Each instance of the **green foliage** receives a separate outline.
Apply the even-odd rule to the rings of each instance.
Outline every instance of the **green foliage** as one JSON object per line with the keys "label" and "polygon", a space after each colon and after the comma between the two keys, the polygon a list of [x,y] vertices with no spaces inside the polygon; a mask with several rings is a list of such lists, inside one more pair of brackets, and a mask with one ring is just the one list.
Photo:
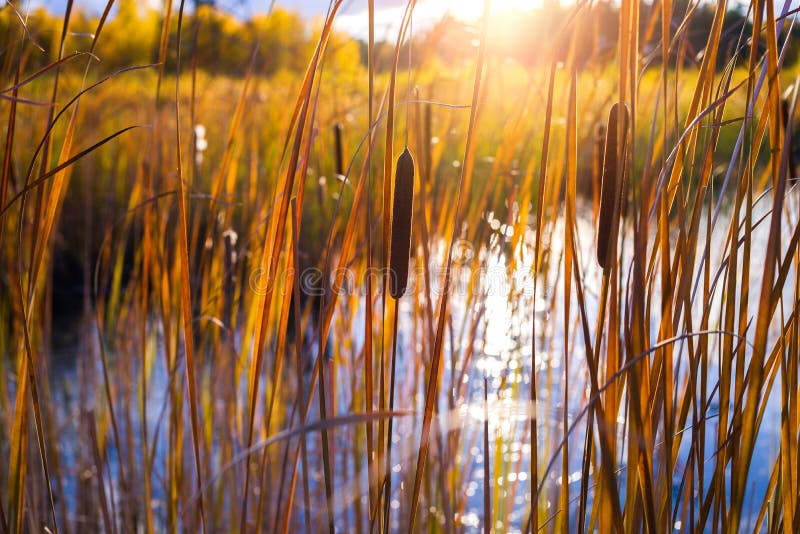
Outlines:
{"label": "green foliage", "polygon": [[122,0],[119,4],[117,15],[110,21],[104,31],[108,35],[99,41],[97,53],[104,70],[111,72],[127,66],[148,64],[154,60],[160,28],[158,13],[150,10],[144,11],[137,9],[137,0]]}
{"label": "green foliage", "polygon": [[[196,55],[197,68],[216,74],[243,76],[250,65],[252,56],[256,52],[253,68],[256,74],[270,76],[282,70],[298,73],[304,70],[315,47],[318,31],[312,31],[299,15],[291,11],[277,7],[268,15],[262,13],[244,21],[208,4],[200,4],[194,12],[187,15],[182,39],[185,63]],[[100,62],[99,70],[113,72],[125,67],[148,64],[157,60],[159,40],[163,17],[158,11],[144,8],[135,0],[117,1],[117,11],[106,24],[95,53]],[[24,58],[29,68],[41,68],[56,58],[61,28],[60,14],[38,9],[28,14],[26,25],[31,39],[43,48],[29,50]],[[65,45],[66,52],[88,51],[97,19],[76,8],[71,18],[70,32]],[[337,33],[332,42],[332,61],[336,68],[351,75],[359,68],[358,45],[352,37]],[[17,16],[11,8],[2,8],[0,12],[0,55],[6,62],[14,55],[6,53],[21,43],[23,31]],[[170,41],[166,68],[168,72],[175,68],[175,49],[177,25],[177,13],[175,9],[172,14]]]}

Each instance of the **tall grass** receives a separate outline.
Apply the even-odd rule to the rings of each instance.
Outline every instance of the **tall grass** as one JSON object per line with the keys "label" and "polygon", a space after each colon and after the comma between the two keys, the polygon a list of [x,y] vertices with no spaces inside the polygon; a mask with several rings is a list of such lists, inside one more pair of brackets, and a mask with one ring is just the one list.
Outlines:
{"label": "tall grass", "polygon": [[[748,6],[753,32],[740,31],[735,50],[721,50],[727,2],[716,3],[706,46],[694,63],[687,58],[687,30],[698,9],[663,0],[654,6],[621,0],[612,54],[596,38],[599,3],[583,1],[542,13],[553,36],[529,66],[505,59],[493,41],[499,38],[489,1],[475,27],[475,50],[464,65],[436,63],[436,46],[448,37],[445,24],[414,34],[415,1],[408,2],[389,47],[375,43],[375,2],[367,2],[366,64],[354,73],[341,71],[336,24],[343,1],[332,1],[302,73],[265,76],[257,69],[260,44],[253,42],[243,79],[212,76],[196,58],[204,25],[183,4],[165,3],[156,61],[100,75],[96,44],[119,37],[103,30],[115,4],[109,1],[89,40],[72,32],[76,14],[69,0],[53,50],[40,51],[40,35],[19,4],[7,2],[0,15],[15,19],[15,33],[0,37],[0,103],[4,129],[0,213],[0,453],[0,532],[167,531],[365,532],[412,531],[798,531],[800,299],[800,213],[793,140],[798,83],[785,59],[795,15],[789,1],[753,0]],[[41,69],[30,58],[47,53],[51,64]]]}

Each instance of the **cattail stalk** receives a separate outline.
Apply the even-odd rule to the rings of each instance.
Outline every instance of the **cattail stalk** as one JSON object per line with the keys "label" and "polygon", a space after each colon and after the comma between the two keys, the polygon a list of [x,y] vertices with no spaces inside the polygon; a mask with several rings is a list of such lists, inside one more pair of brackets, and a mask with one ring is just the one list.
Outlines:
{"label": "cattail stalk", "polygon": [[423,154],[424,158],[424,167],[422,177],[423,180],[426,185],[430,182],[432,171],[432,146],[431,142],[432,138],[432,105],[429,103],[424,106],[423,131],[423,141],[422,145],[424,152]]}
{"label": "cattail stalk", "polygon": [[407,147],[398,158],[396,169],[393,200],[390,254],[390,295],[395,299],[401,298],[405,292],[407,286],[410,251],[414,180],[414,160]]}
{"label": "cattail stalk", "polygon": [[618,102],[613,105],[610,111],[606,133],[605,147],[603,161],[600,207],[597,226],[597,262],[605,271],[610,266],[612,250],[617,241],[621,206],[621,196],[624,189],[624,166],[628,124],[628,107]]}

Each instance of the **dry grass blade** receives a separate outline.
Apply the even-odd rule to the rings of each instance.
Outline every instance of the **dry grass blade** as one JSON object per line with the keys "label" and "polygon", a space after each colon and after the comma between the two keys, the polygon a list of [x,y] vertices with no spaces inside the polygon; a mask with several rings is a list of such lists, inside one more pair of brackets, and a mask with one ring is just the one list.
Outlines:
{"label": "dry grass blade", "polygon": [[[552,118],[553,100],[555,85],[556,61],[551,63],[548,79],[548,90],[538,187],[536,223],[534,246],[533,268],[535,273],[539,273],[543,251],[542,236],[545,213],[546,181],[549,146]],[[539,517],[538,504],[539,500],[538,423],[537,411],[535,409],[530,420],[531,450],[530,472],[531,508],[525,528],[526,531],[539,532]],[[532,406],[537,406],[537,384],[536,375],[537,333],[535,318],[531,323],[531,376],[530,399]],[[534,278],[533,298],[534,314],[540,276]]]}
{"label": "dry grass blade", "polygon": [[89,411],[84,416],[86,423],[89,428],[89,432],[90,438],[93,444],[93,453],[98,482],[98,499],[103,519],[103,525],[105,532],[113,533],[116,532],[108,508],[103,471],[103,463],[98,444],[95,414],[93,411]]}
{"label": "dry grass blade", "polygon": [[488,391],[488,380],[485,376],[483,381],[484,393],[484,410],[483,433],[483,454],[485,459],[483,463],[483,491],[484,513],[483,517],[484,525],[484,534],[490,534],[492,531],[491,487],[492,489],[489,461],[489,414]]}
{"label": "dry grass blade", "polygon": [[[275,219],[271,248],[265,245],[260,268],[269,273],[268,280],[269,285],[261,298],[262,304],[258,311],[260,317],[249,383],[248,419],[246,444],[248,448],[253,442],[255,418],[262,361],[272,300],[272,290],[278,266],[278,258],[283,248],[284,233],[289,207],[289,193],[293,190],[301,154],[301,147],[307,125],[308,112],[312,102],[312,91],[318,67],[332,29],[334,19],[342,0],[337,0],[332,6],[313,56],[309,64],[305,80],[298,95],[296,108],[300,111],[292,120],[291,129],[296,127],[294,139],[277,215]],[[327,433],[323,427],[322,432],[324,469],[325,475],[329,530],[333,532],[332,492],[331,488]],[[244,532],[246,526],[250,471],[246,470],[242,507],[241,528]],[[326,417],[324,382],[324,371],[320,365],[320,409],[322,419]]]}
{"label": "dry grass blade", "polygon": [[[198,398],[196,390],[196,366],[195,361],[193,317],[191,300],[192,296],[190,279],[188,233],[186,202],[186,195],[182,167],[182,155],[180,126],[180,79],[178,75],[175,85],[175,97],[176,137],[178,194],[179,226],[180,284],[181,306],[184,340],[186,377],[187,383],[192,440],[194,456],[196,484],[199,489],[203,486],[200,445],[200,424],[198,410]],[[180,58],[181,54],[180,39],[185,0],[181,0],[179,11],[177,27],[178,41],[176,70],[180,74]],[[198,511],[202,533],[206,531],[206,525],[203,498],[198,499]]]}
{"label": "dry grass blade", "polygon": [[[373,410],[374,405],[373,340],[374,331],[373,326],[373,278],[367,275],[365,295],[364,356],[365,413],[369,415]],[[377,480],[375,469],[374,426],[367,422],[365,436],[366,444],[368,484],[368,508],[369,524],[373,525],[378,514],[377,505],[377,491],[373,481]],[[374,0],[368,0],[368,48],[367,52],[368,84],[367,94],[368,104],[368,126],[373,125],[374,115],[373,107],[375,67],[374,63],[375,45],[374,23],[375,11]],[[365,268],[367,273],[371,273],[373,264],[372,224],[372,204],[370,200],[373,196],[373,174],[372,167],[373,145],[371,141],[367,146],[366,163],[369,184],[368,193],[365,197],[366,235],[366,257]]]}
{"label": "dry grass blade", "polygon": [[592,188],[592,199],[593,213],[595,221],[599,215],[600,200],[601,196],[603,164],[604,158],[605,148],[606,128],[604,124],[599,124],[596,129],[593,147]]}
{"label": "dry grass blade", "polygon": [[37,179],[31,181],[10,199],[7,204],[0,209],[0,218],[15,204],[13,203],[22,198],[50,179],[77,162],[86,155],[96,150],[110,141],[131,130],[142,127],[140,126],[129,126],[110,135],[73,156],[61,162],[54,168],[41,174]]}
{"label": "dry grass blade", "polygon": [[[410,509],[409,530],[413,532],[416,519],[423,475],[428,452],[432,421],[440,376],[440,369],[447,318],[447,304],[450,290],[453,249],[457,230],[460,226],[461,208],[465,167],[462,166],[454,215],[453,231],[448,246],[442,291],[439,306],[435,341],[429,375],[427,381],[421,436]],[[483,73],[490,4],[490,0],[486,0],[484,7],[480,44],[476,67],[472,96],[472,101],[464,157],[465,161],[469,159],[474,149],[473,144]]]}
{"label": "dry grass blade", "polygon": [[21,88],[27,85],[52,70],[58,70],[66,63],[78,57],[88,55],[85,53],[76,52],[61,58],[49,64],[30,76],[28,76],[21,81],[16,80],[13,85],[4,89],[0,90],[0,93],[4,94],[10,92],[15,93]]}

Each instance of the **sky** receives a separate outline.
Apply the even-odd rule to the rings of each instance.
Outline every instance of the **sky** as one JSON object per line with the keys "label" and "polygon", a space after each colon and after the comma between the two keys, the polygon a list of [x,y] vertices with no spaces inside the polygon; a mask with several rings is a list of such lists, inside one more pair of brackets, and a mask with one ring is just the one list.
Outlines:
{"label": "sky", "polygon": [[[326,12],[329,4],[329,0],[276,0],[276,5],[299,13],[306,17],[323,16]],[[217,4],[228,11],[236,13],[245,17],[254,13],[267,12],[272,0],[217,0]],[[67,0],[17,0],[17,4],[22,4],[29,1],[33,5],[44,5],[52,10],[63,10]],[[341,12],[351,14],[359,13],[366,10],[366,0],[345,0]],[[108,0],[76,0],[75,4],[99,13],[105,6]],[[405,0],[376,0],[376,10],[389,9],[405,5]],[[162,4],[162,0],[141,0],[158,7]],[[444,4],[454,4],[458,3],[451,0],[445,0],[438,2]]]}
{"label": "sky", "polygon": [[[442,18],[447,13],[467,21],[477,20],[482,12],[484,0],[418,0],[414,14],[414,29],[423,30]],[[359,38],[365,39],[367,35],[367,0],[345,0],[335,22],[336,28]],[[398,24],[405,8],[406,0],[376,0],[375,26],[377,39],[395,38]],[[277,6],[297,12],[307,19],[324,16],[329,6],[329,0],[276,0]],[[272,0],[217,0],[217,4],[225,10],[246,18],[254,14],[267,12]],[[510,8],[529,9],[538,5],[540,0],[492,0],[493,11],[502,11]],[[32,7],[43,5],[53,12],[63,11],[67,0],[17,0],[17,6],[23,6],[27,3]],[[105,7],[107,0],[75,0],[75,4],[91,12],[99,14]],[[155,7],[162,5],[163,0],[140,0],[151,3]]]}
{"label": "sky", "polygon": [[[328,0],[281,0],[276,2],[280,6],[294,10],[306,16],[324,15],[328,4]],[[227,10],[246,15],[254,13],[267,11],[271,0],[218,0],[218,4]],[[63,10],[66,4],[66,0],[17,0],[17,4],[24,4],[25,1],[29,1],[33,4],[42,4],[52,10]],[[75,4],[99,13],[105,6],[108,0],[76,0]],[[162,4],[162,0],[141,0],[158,7]]]}
{"label": "sky", "polygon": [[[485,0],[417,0],[413,21],[415,30],[424,30],[447,14],[468,22],[478,20],[482,12]],[[345,0],[338,14],[335,24],[336,29],[350,34],[357,38],[366,39],[368,29],[366,12],[367,0]],[[377,39],[394,40],[407,0],[376,0],[375,26]],[[297,12],[307,19],[324,16],[329,6],[330,0],[274,0],[277,6]],[[267,12],[273,0],[215,0],[220,7],[243,18],[247,18],[257,13]],[[541,5],[541,0],[492,0],[492,11],[496,13],[513,9],[527,10]],[[32,7],[44,5],[53,12],[63,11],[67,0],[17,0],[17,6],[23,6],[27,3]],[[106,5],[107,0],[75,0],[75,5],[99,14]],[[164,0],[139,0],[143,3],[149,3],[158,9]],[[778,0],[775,8],[780,9],[786,0]],[[739,5],[743,0],[734,0],[730,5]],[[800,4],[800,0],[791,0],[791,4]]]}
{"label": "sky", "polygon": [[[440,14],[447,10],[454,12],[463,11],[476,12],[482,8],[484,0],[418,0],[417,12],[428,10]],[[276,0],[276,5],[298,12],[306,17],[324,16],[330,0]],[[218,5],[229,11],[245,16],[267,11],[272,0],[216,0]],[[541,0],[492,0],[493,10],[502,10],[511,7],[522,8],[540,5]],[[339,11],[343,14],[355,15],[366,11],[366,0],[344,0],[343,8]],[[18,5],[29,3],[33,6],[42,4],[55,11],[63,10],[67,0],[15,0]],[[406,0],[376,0],[376,11],[389,11],[399,9],[406,5]],[[98,13],[105,7],[107,0],[75,0],[75,5],[79,5]],[[158,8],[164,0],[140,0],[144,3],[149,3]],[[747,4],[745,0],[733,0],[732,5]],[[776,9],[780,9],[785,0],[776,0]],[[791,0],[791,4],[800,5],[800,0]]]}

